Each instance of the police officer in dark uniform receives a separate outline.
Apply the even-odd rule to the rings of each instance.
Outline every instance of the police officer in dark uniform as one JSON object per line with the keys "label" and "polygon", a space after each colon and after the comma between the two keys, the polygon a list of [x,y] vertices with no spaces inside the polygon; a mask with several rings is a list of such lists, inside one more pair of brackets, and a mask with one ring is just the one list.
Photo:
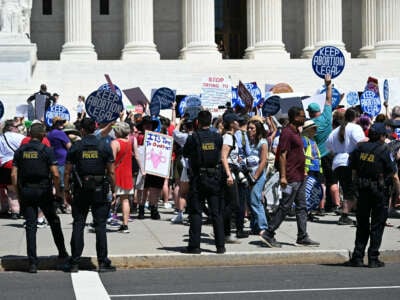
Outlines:
{"label": "police officer in dark uniform", "polygon": [[388,204],[393,182],[397,175],[397,167],[393,157],[388,147],[385,143],[386,138],[389,133],[383,123],[374,123],[369,130],[369,142],[361,143],[355,151],[350,155],[350,162],[354,177],[358,183],[358,187],[359,195],[357,209],[357,226],[355,246],[352,257],[345,265],[356,267],[364,267],[363,260],[365,249],[370,238],[370,245],[368,251],[368,267],[372,268],[383,267],[385,263],[378,259],[379,255],[379,250],[381,243],[386,221],[388,216]]}
{"label": "police officer in dark uniform", "polygon": [[23,213],[26,220],[26,230],[27,252],[29,263],[29,273],[37,273],[37,260],[36,242],[37,220],[38,207],[40,207],[51,227],[53,238],[58,250],[58,258],[67,258],[68,254],[65,247],[63,234],[61,228],[60,220],[56,213],[56,209],[52,192],[53,183],[58,196],[60,192],[60,179],[56,160],[53,150],[40,143],[45,135],[45,127],[41,124],[33,124],[30,129],[31,141],[27,144],[23,145],[15,151],[13,162],[12,175],[12,182],[18,193]]}
{"label": "police officer in dark uniform", "polygon": [[201,254],[200,244],[200,240],[202,220],[202,203],[207,199],[210,214],[212,219],[217,253],[225,253],[225,248],[223,218],[223,187],[222,168],[220,159],[223,140],[220,134],[210,130],[211,118],[211,113],[208,111],[200,111],[197,118],[197,121],[199,129],[189,136],[183,148],[183,156],[189,158],[190,172],[190,187],[187,202],[190,223],[189,236],[189,243],[185,252],[195,254]]}
{"label": "police officer in dark uniform", "polygon": [[105,142],[104,139],[99,139],[93,134],[95,130],[95,120],[88,118],[84,118],[80,124],[80,129],[83,137],[81,141],[74,143],[67,155],[64,178],[66,198],[71,198],[70,192],[71,182],[70,178],[72,173],[73,192],[72,203],[73,229],[71,240],[71,258],[69,262],[65,267],[65,271],[76,272],[79,270],[79,262],[84,246],[84,238],[83,234],[89,209],[90,207],[92,214],[95,227],[96,239],[96,247],[98,263],[98,272],[105,272],[116,271],[108,257],[106,230],[106,223],[110,208],[110,203],[107,197],[110,187],[115,200],[115,192],[114,158],[110,145]]}

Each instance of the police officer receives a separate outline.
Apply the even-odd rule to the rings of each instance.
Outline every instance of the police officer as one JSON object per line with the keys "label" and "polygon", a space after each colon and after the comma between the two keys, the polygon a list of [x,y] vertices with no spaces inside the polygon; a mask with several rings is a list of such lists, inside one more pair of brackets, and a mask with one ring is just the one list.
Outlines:
{"label": "police officer", "polygon": [[80,124],[80,128],[83,138],[72,146],[68,153],[66,162],[64,179],[66,198],[71,198],[71,184],[70,177],[72,173],[73,192],[72,205],[73,227],[71,242],[71,258],[69,262],[65,267],[65,271],[76,272],[79,270],[79,262],[84,246],[84,238],[83,234],[87,216],[90,207],[92,214],[95,227],[96,239],[96,246],[99,272],[106,272],[115,271],[116,269],[108,258],[107,248],[106,227],[106,222],[110,207],[110,203],[107,198],[110,187],[115,201],[115,193],[114,160],[111,148],[103,139],[97,139],[94,134],[95,128],[95,120],[88,118],[84,118]]}
{"label": "police officer", "polygon": [[213,224],[217,253],[225,253],[225,248],[223,218],[223,189],[222,168],[220,159],[222,144],[222,138],[220,134],[216,132],[210,131],[210,126],[212,117],[210,111],[200,111],[197,118],[197,121],[199,129],[189,136],[183,148],[183,156],[189,158],[190,172],[190,187],[187,202],[190,223],[189,236],[189,244],[185,252],[195,254],[200,254],[200,240],[202,220],[202,204],[206,198]]}
{"label": "police officer", "polygon": [[350,160],[350,165],[353,170],[353,174],[358,184],[359,196],[357,208],[357,225],[355,247],[351,258],[345,265],[356,267],[360,267],[364,266],[363,262],[364,252],[369,238],[370,244],[368,251],[368,267],[372,268],[383,267],[385,263],[378,259],[381,242],[385,225],[388,215],[388,203],[394,178],[395,180],[397,176],[397,166],[385,142],[388,132],[383,123],[374,123],[369,130],[369,142],[361,143],[351,155]]}
{"label": "police officer", "polygon": [[53,202],[52,189],[53,183],[58,196],[60,192],[60,179],[57,165],[57,161],[52,150],[41,143],[42,140],[45,135],[45,127],[41,124],[33,124],[30,130],[31,139],[29,143],[22,146],[15,151],[11,176],[13,184],[18,193],[22,208],[23,214],[26,220],[26,230],[27,252],[29,263],[29,267],[28,271],[31,273],[37,273],[37,260],[36,242],[37,220],[38,207],[40,207],[51,227],[53,238],[58,250],[58,258],[67,258],[68,254],[65,247],[63,234],[61,228],[60,220],[56,213],[55,206]]}

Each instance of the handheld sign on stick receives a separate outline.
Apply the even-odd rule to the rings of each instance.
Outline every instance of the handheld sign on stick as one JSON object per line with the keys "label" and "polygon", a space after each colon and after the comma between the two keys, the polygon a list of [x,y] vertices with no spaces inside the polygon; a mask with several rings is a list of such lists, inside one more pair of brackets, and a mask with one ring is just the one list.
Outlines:
{"label": "handheld sign on stick", "polygon": [[326,46],[317,50],[314,55],[312,59],[312,66],[314,71],[316,75],[323,79],[326,74],[331,74],[331,79],[338,77],[342,72],[345,66],[345,58],[341,50],[333,46]]}

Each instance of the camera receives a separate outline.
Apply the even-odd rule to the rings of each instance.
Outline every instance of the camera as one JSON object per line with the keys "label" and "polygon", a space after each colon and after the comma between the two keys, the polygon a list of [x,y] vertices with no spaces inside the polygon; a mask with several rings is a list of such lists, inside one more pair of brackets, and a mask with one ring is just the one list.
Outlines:
{"label": "camera", "polygon": [[248,187],[248,182],[247,178],[244,173],[240,171],[239,173],[238,171],[238,182],[243,185],[243,186]]}

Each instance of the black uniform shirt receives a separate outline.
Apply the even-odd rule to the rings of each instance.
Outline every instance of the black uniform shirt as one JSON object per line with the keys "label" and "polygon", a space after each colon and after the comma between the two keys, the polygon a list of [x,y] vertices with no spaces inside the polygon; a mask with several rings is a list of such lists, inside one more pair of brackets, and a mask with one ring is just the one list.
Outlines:
{"label": "black uniform shirt", "polygon": [[393,156],[390,151],[386,144],[381,144],[383,143],[379,142],[369,142],[361,143],[352,153],[350,159],[350,164],[351,168],[357,170],[357,173],[360,178],[367,178],[371,179],[376,180],[381,173],[385,178],[397,172],[397,166]]}
{"label": "black uniform shirt", "polygon": [[[221,135],[208,129],[201,129],[188,136],[188,138],[184,146],[183,151],[183,156],[189,158],[190,167],[195,173],[202,167],[209,168],[213,168],[220,163],[221,150],[223,142]],[[199,140],[202,145],[198,145],[196,141],[196,136],[198,134]]]}
{"label": "black uniform shirt", "polygon": [[69,152],[68,152],[66,161],[77,166],[77,171],[79,175],[104,175],[104,173],[107,163],[114,163],[114,158],[112,150],[109,144],[108,144],[102,139],[98,139],[95,135],[91,134],[86,136],[80,141],[73,144]]}
{"label": "black uniform shirt", "polygon": [[50,166],[57,165],[57,160],[52,149],[44,145],[38,140],[31,140],[28,144],[24,144],[14,152],[13,166],[18,167],[18,177],[23,178],[24,182],[33,183],[39,182],[43,179],[48,179]]}

